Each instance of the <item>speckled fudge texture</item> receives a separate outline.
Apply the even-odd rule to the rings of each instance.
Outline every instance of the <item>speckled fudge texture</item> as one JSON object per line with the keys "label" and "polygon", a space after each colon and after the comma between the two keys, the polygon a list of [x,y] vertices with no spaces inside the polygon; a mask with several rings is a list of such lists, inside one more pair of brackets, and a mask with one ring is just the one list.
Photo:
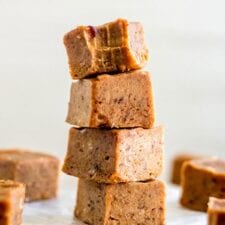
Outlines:
{"label": "speckled fudge texture", "polygon": [[210,197],[208,205],[208,225],[225,225],[225,199],[221,199]]}
{"label": "speckled fudge texture", "polygon": [[129,128],[138,127],[149,128],[153,127],[155,119],[152,84],[149,72],[139,71],[134,71],[134,72],[119,74],[113,76],[107,75],[98,76],[98,77],[90,79],[85,79],[72,83],[68,114],[67,117],[67,122],[78,127],[87,127],[96,128],[100,127],[117,128]]}
{"label": "speckled fudge texture", "polygon": [[16,181],[4,180],[0,180],[0,224],[3,225],[21,225],[22,223],[22,218],[23,206],[25,195],[25,187],[22,183],[14,182]]}
{"label": "speckled fudge texture", "polygon": [[94,27],[92,26],[80,26],[66,34],[64,37],[64,42],[67,52],[69,62],[70,72],[73,79],[80,79],[94,74],[123,72],[141,68],[146,64],[148,57],[148,51],[145,43],[143,27],[139,22],[129,22],[124,19],[118,19],[118,20],[99,26]]}
{"label": "speckled fudge texture", "polygon": [[58,179],[60,163],[57,158],[46,154],[31,152],[32,151],[16,150],[0,150],[0,179],[8,179],[18,181],[24,183],[26,186],[26,201],[31,201],[51,198],[56,197],[58,185]]}
{"label": "speckled fudge texture", "polygon": [[220,160],[215,158],[210,158],[208,159],[204,159],[194,160],[187,162],[185,162],[182,168],[182,174],[181,181],[182,189],[181,204],[184,206],[194,210],[203,211],[207,211],[207,204],[209,200],[209,197],[225,198],[225,161]]}
{"label": "speckled fudge texture", "polygon": [[70,128],[68,150],[63,167],[63,171],[68,174],[71,175],[86,179],[94,180],[98,182],[112,183],[134,181],[146,180],[157,177],[161,174],[163,162],[163,152],[164,142],[163,127],[159,126],[151,129],[136,128],[132,129],[114,129],[110,130],[106,129],[90,129],[86,128],[82,129]]}
{"label": "speckled fudge texture", "polygon": [[201,157],[193,154],[187,154],[183,153],[185,154],[181,154],[177,155],[173,160],[172,165],[172,167],[171,182],[174,184],[180,185],[181,181],[181,170],[183,163],[188,161],[200,158]]}
{"label": "speckled fudge texture", "polygon": [[80,179],[78,189],[77,204],[75,210],[75,216],[82,221],[91,225],[161,225],[165,225],[165,188],[163,183],[157,180],[142,182],[135,182],[116,184],[112,185],[108,184],[101,184],[91,181]]}

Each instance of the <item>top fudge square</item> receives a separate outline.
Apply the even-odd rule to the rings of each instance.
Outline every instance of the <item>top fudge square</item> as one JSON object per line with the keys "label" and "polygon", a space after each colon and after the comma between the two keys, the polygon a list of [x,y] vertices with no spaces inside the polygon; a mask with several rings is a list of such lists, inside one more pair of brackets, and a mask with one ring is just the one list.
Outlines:
{"label": "top fudge square", "polygon": [[108,75],[101,75],[91,79],[83,79],[72,83],[68,113],[67,118],[67,122],[78,127],[84,127],[97,128],[101,127],[112,128],[131,128],[135,127],[150,128],[154,126],[155,117],[154,106],[153,91],[151,79],[149,72],[141,71],[133,71],[133,72],[117,74],[112,76]]}
{"label": "top fudge square", "polygon": [[56,197],[58,184],[58,179],[59,169],[60,163],[58,159],[52,156],[45,154],[26,151],[18,150],[0,150],[0,179],[8,180],[8,179],[20,182],[26,185],[26,202],[31,201],[45,199]]}
{"label": "top fudge square", "polygon": [[64,37],[64,42],[67,52],[69,62],[70,72],[73,79],[80,79],[91,75],[105,73],[112,73],[123,72],[142,68],[146,64],[148,57],[148,51],[145,43],[143,27],[139,22],[129,22],[124,19],[118,19],[118,20],[99,26],[94,27],[92,26],[80,26],[66,34]]}

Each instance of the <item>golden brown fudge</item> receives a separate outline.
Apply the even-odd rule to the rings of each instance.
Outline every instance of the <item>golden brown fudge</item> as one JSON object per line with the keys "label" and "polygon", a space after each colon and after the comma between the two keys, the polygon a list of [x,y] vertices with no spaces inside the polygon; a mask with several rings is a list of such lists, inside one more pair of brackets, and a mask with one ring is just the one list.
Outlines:
{"label": "golden brown fudge", "polygon": [[85,79],[72,83],[67,122],[78,127],[88,127],[95,128],[102,127],[127,128],[138,127],[149,128],[153,127],[155,119],[151,78],[149,72],[138,71],[128,73],[120,74],[112,76],[108,75],[104,75],[91,79]]}
{"label": "golden brown fudge", "polygon": [[25,187],[22,183],[14,182],[16,181],[4,180],[0,180],[0,224],[3,225],[21,225],[22,223],[22,216],[23,206],[25,195]]}
{"label": "golden brown fudge", "polygon": [[165,188],[163,182],[157,180],[142,182],[135,182],[115,184],[113,185],[100,183],[102,184],[91,181],[80,179],[78,188],[77,203],[75,210],[75,216],[82,221],[91,225],[114,225],[118,224],[125,225],[165,225]]}
{"label": "golden brown fudge", "polygon": [[208,225],[225,225],[225,199],[221,199],[210,197],[208,205]]}
{"label": "golden brown fudge", "polygon": [[71,128],[69,136],[68,150],[63,167],[63,171],[68,174],[82,178],[93,180],[98,182],[111,183],[146,180],[157,177],[162,173],[163,159],[163,152],[164,142],[163,127],[159,126],[151,129],[136,128],[132,129],[87,129],[89,128],[81,129]]}
{"label": "golden brown fudge", "polygon": [[57,158],[46,154],[32,152],[28,151],[16,150],[0,150],[0,179],[8,179],[18,181],[24,183],[26,186],[26,201],[30,201],[46,199],[56,197],[58,184],[58,179],[60,162]]}
{"label": "golden brown fudge", "polygon": [[201,159],[185,162],[182,168],[181,182],[182,188],[181,204],[184,206],[194,210],[205,211],[207,210],[207,204],[209,200],[209,197],[225,198],[225,161],[214,158],[209,158],[207,159]]}
{"label": "golden brown fudge", "polygon": [[70,72],[73,79],[79,79],[95,74],[123,72],[142,68],[146,63],[148,59],[148,51],[145,43],[143,27],[139,22],[129,22],[124,19],[118,19],[118,20],[99,26],[94,27],[92,26],[80,26],[66,34],[64,37],[64,42],[67,52],[69,62]]}
{"label": "golden brown fudge", "polygon": [[191,160],[200,158],[201,157],[196,155],[190,154],[180,154],[176,156],[173,160],[172,169],[171,182],[175,184],[180,185],[181,181],[181,169],[184,162],[189,161]]}

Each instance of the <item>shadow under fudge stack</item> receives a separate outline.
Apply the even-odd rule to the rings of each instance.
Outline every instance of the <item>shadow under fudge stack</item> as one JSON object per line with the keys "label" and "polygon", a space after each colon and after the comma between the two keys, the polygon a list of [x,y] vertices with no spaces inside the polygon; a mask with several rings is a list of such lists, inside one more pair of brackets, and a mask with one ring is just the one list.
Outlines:
{"label": "shadow under fudge stack", "polygon": [[77,201],[74,214],[80,220],[92,225],[111,225],[115,224],[132,225],[142,224],[149,225],[165,225],[165,190],[164,183],[156,179],[161,173],[163,164],[163,151],[164,143],[162,126],[154,126],[155,120],[154,106],[151,76],[149,72],[140,70],[146,64],[148,57],[148,51],[144,39],[143,26],[137,22],[129,22],[123,19],[118,20],[97,27],[87,26],[80,26],[65,35],[64,42],[68,55],[71,78],[79,80],[72,83],[67,122],[74,126],[69,131],[68,149],[63,168],[65,173],[79,178]]}

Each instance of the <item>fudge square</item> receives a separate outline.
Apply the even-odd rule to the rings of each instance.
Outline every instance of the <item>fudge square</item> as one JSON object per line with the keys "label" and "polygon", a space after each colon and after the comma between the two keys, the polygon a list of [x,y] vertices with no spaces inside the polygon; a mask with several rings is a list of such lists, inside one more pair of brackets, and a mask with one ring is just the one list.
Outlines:
{"label": "fudge square", "polygon": [[67,174],[90,180],[94,180],[98,182],[111,183],[134,181],[146,180],[158,177],[162,173],[163,159],[164,135],[164,130],[162,126],[149,129],[138,128],[128,129],[98,129],[82,128],[84,129],[71,128],[69,134],[68,150],[63,167],[63,171]]}
{"label": "fudge square", "polygon": [[165,225],[165,190],[164,183],[158,180],[155,180],[143,182],[134,182],[115,184],[106,184],[80,179],[78,187],[77,204],[74,212],[76,217],[82,221],[91,225],[113,225],[117,224],[128,225]]}
{"label": "fudge square", "polygon": [[182,175],[181,179],[182,189],[181,204],[184,206],[194,210],[203,211],[207,211],[207,204],[209,200],[209,197],[225,198],[225,161],[215,158],[209,158],[207,159],[200,159],[187,162],[183,164],[182,171]]}
{"label": "fudge square", "polygon": [[25,186],[21,183],[13,181],[7,180],[0,180],[0,224],[3,225],[21,225],[22,223],[22,216],[23,206],[25,195]]}
{"label": "fudge square", "polygon": [[181,181],[181,171],[183,163],[188,161],[200,158],[201,157],[193,154],[191,154],[182,153],[177,155],[176,156],[173,160],[172,167],[171,182],[174,184],[180,185]]}
{"label": "fudge square", "polygon": [[221,199],[210,197],[208,205],[208,225],[225,225],[225,199]]}
{"label": "fudge square", "polygon": [[55,157],[45,154],[28,151],[20,150],[0,150],[0,179],[8,179],[18,181],[24,183],[26,186],[26,196],[25,201],[31,201],[51,198],[56,197],[58,184],[59,164],[59,160]]}
{"label": "fudge square", "polygon": [[100,127],[117,128],[127,128],[138,127],[149,128],[153,127],[155,119],[151,78],[149,72],[139,71],[135,71],[133,72],[120,74],[112,76],[110,75],[101,75],[91,79],[85,79],[72,83],[68,114],[67,117],[67,122],[78,127],[87,127],[96,128]]}
{"label": "fudge square", "polygon": [[64,37],[64,42],[67,52],[71,76],[75,79],[80,79],[93,74],[110,73],[123,72],[142,68],[146,63],[148,59],[148,51],[145,43],[143,27],[139,22],[129,22],[124,19],[118,19],[118,20],[99,26],[94,27],[92,26],[80,26],[66,34]]}

